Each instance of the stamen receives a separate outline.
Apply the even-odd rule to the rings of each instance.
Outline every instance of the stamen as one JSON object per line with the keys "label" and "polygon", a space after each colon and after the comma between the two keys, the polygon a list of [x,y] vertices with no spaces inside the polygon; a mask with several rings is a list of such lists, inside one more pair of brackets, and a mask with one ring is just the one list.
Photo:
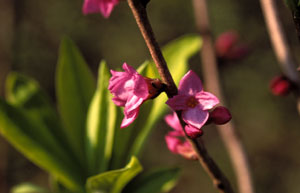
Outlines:
{"label": "stamen", "polygon": [[190,96],[186,102],[186,105],[191,108],[192,108],[196,107],[199,103],[194,96]]}

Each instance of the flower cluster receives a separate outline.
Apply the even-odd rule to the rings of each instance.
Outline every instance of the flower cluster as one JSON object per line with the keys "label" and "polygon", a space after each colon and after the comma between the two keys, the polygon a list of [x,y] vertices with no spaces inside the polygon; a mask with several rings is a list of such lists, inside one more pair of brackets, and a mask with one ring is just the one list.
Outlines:
{"label": "flower cluster", "polygon": [[110,15],[115,5],[117,5],[119,2],[119,0],[85,0],[84,3],[83,8],[82,10],[84,14],[97,13],[102,13],[102,15],[106,18],[108,18]]}
{"label": "flower cluster", "polygon": [[[231,120],[231,115],[227,108],[221,106],[217,107],[210,112],[209,112],[213,107],[219,103],[218,98],[212,94],[208,92],[203,91],[202,83],[198,76],[192,71],[189,71],[181,80],[179,84],[178,95],[171,98],[166,102],[174,111],[180,111],[183,121],[187,124],[184,129],[187,135],[191,138],[196,138],[202,135],[203,131],[201,129],[203,125],[210,123],[220,124],[224,124]],[[193,160],[197,159],[196,154],[193,149],[190,143],[184,139],[185,134],[176,113],[172,115],[167,115],[165,118],[166,123],[175,130],[168,133],[165,138],[168,148],[171,152],[182,155],[184,158]]]}

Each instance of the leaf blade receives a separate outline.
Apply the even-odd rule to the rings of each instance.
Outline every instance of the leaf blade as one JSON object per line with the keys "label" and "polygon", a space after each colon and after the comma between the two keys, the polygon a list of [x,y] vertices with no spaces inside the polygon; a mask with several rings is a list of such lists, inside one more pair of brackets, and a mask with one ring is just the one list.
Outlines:
{"label": "leaf blade", "polygon": [[132,157],[132,158],[128,164],[124,168],[116,170],[106,172],[92,177],[88,178],[86,187],[87,187],[88,192],[92,192],[111,193],[120,193],[126,184],[134,177],[139,173],[142,171],[142,167],[139,162],[135,157]]}
{"label": "leaf blade", "polygon": [[65,131],[67,134],[69,143],[70,143],[75,154],[82,164],[84,163],[84,155],[85,157],[84,148],[85,128],[86,116],[88,109],[89,104],[94,92],[95,88],[95,82],[93,76],[78,49],[70,39],[65,37],[61,44],[56,76],[56,91],[59,108],[63,123]]}

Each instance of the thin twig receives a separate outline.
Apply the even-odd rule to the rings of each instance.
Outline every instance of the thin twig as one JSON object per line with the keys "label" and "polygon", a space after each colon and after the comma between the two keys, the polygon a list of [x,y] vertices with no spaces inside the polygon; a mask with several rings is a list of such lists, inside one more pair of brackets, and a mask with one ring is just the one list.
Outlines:
{"label": "thin twig", "polygon": [[[195,19],[198,30],[203,40],[203,46],[201,50],[201,56],[203,68],[204,78],[206,89],[216,95],[224,106],[224,99],[221,88],[219,79],[219,75],[216,58],[214,46],[210,30],[208,11],[207,4],[206,0],[193,0]],[[247,157],[244,148],[240,139],[235,129],[232,121],[224,125],[218,125],[217,127],[228,150],[236,175],[238,183],[240,193],[253,193],[254,191],[250,170]]]}
{"label": "thin twig", "polygon": [[[138,25],[143,36],[150,51],[152,57],[155,63],[159,73],[163,81],[167,86],[166,92],[169,98],[170,98],[177,94],[177,88],[170,73],[157,41],[156,41],[153,33],[152,28],[149,22],[146,11],[146,7],[142,3],[140,0],[128,0],[128,3],[132,11]],[[187,140],[191,143],[196,153],[200,163],[205,169],[218,189],[222,193],[233,193],[233,191],[229,183],[229,182],[215,163],[210,157],[207,152],[202,142],[200,144],[195,140],[190,139],[186,134]],[[179,114],[181,112],[176,112]]]}
{"label": "thin twig", "polygon": [[275,53],[278,61],[283,72],[287,77],[297,85],[297,89],[295,93],[296,95],[298,113],[300,114],[300,82],[299,73],[297,70],[297,64],[294,58],[291,53],[291,50],[287,42],[281,22],[279,17],[277,8],[274,0],[260,0],[262,9],[265,19],[273,47]]}
{"label": "thin twig", "polygon": [[160,48],[156,40],[151,26],[148,18],[145,5],[139,0],[128,0],[128,3],[132,11],[139,28],[147,45],[151,55],[155,63],[161,78],[162,78],[163,83],[166,84],[166,88],[167,88],[166,92],[169,98],[177,94],[177,88],[171,75],[169,71],[165,60],[163,56]]}

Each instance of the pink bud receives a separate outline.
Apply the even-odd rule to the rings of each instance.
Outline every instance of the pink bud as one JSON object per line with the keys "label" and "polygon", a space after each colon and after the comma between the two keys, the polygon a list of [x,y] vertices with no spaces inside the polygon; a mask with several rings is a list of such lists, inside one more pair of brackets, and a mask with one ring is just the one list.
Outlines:
{"label": "pink bud", "polygon": [[290,92],[292,84],[285,76],[277,76],[273,78],[270,83],[270,88],[272,93],[277,96],[285,96]]}
{"label": "pink bud", "polygon": [[245,44],[239,42],[239,38],[238,34],[234,31],[229,31],[221,34],[217,39],[215,43],[215,47],[217,55],[220,58],[230,60],[236,60],[240,59],[244,57],[249,53],[249,49],[248,46],[244,45]]}
{"label": "pink bud", "polygon": [[214,123],[218,125],[226,124],[226,123],[230,121],[232,117],[231,114],[227,108],[222,106],[217,106],[219,107],[216,107],[213,111],[209,113],[209,121]]}

